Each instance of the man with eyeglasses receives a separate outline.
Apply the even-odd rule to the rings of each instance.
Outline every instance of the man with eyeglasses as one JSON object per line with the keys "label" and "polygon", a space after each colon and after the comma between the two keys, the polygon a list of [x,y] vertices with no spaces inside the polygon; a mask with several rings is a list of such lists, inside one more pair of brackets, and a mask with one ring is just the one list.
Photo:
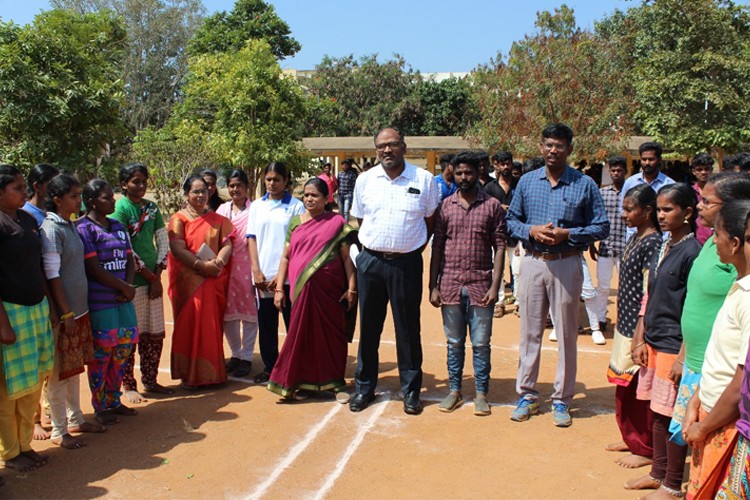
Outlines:
{"label": "man with eyeglasses", "polygon": [[[675,183],[676,182],[660,170],[663,150],[661,144],[654,142],[645,142],[639,146],[639,154],[641,165],[641,171],[631,176],[626,179],[620,194],[619,206],[621,211],[623,198],[627,192],[638,184],[646,183],[657,193],[663,186]],[[626,242],[636,232],[636,228],[627,228]]]}
{"label": "man with eyeglasses", "polygon": [[415,415],[421,413],[422,405],[419,394],[422,386],[422,358],[420,312],[423,270],[422,251],[432,233],[435,214],[439,201],[437,185],[430,173],[405,161],[407,148],[401,133],[397,128],[388,127],[375,134],[375,146],[380,164],[361,175],[356,183],[351,213],[359,222],[359,240],[363,247],[356,259],[360,314],[360,338],[355,383],[356,392],[350,402],[350,411],[357,412],[364,410],[375,398],[379,363],[378,350],[387,307],[390,301],[395,330],[399,375],[405,413]]}
{"label": "man with eyeglasses", "polygon": [[[702,199],[702,191],[710,174],[712,173],[714,160],[708,153],[700,153],[693,158],[691,162],[691,169],[696,181],[692,186],[699,203]],[[695,236],[698,242],[702,245],[713,235],[712,229],[698,223]]]}
{"label": "man with eyeglasses", "polygon": [[507,219],[508,228],[512,235],[520,240],[526,250],[518,283],[518,297],[521,314],[520,355],[516,389],[520,397],[511,415],[512,421],[525,421],[538,412],[538,399],[537,380],[539,371],[541,346],[548,311],[551,314],[558,336],[558,364],[551,398],[554,425],[565,428],[571,425],[569,406],[575,391],[577,360],[577,342],[579,319],[579,299],[582,290],[583,276],[581,263],[582,253],[592,243],[606,238],[609,233],[609,225],[602,197],[594,181],[568,165],[567,160],[572,151],[573,131],[566,125],[557,123],[549,125],[543,130],[540,148],[546,166],[522,176],[517,185],[510,206]]}

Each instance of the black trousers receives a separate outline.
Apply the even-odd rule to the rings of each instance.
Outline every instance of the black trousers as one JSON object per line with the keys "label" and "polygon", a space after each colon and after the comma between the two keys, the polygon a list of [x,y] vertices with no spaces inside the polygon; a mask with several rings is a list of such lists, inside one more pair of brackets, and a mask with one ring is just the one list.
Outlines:
{"label": "black trousers", "polygon": [[386,307],[390,301],[394,321],[399,374],[401,390],[404,394],[422,389],[422,357],[420,315],[422,292],[423,263],[421,254],[416,252],[391,260],[372,254],[365,249],[357,256],[357,272],[360,312],[360,334],[357,367],[355,377],[355,386],[358,393],[373,394],[377,385],[379,359],[378,350],[386,313]]}
{"label": "black trousers", "polygon": [[[264,372],[270,374],[277,360],[279,353],[278,342],[279,310],[275,307],[273,298],[259,298],[258,319],[259,347],[262,360],[264,364]],[[290,322],[290,315],[291,305],[289,299],[289,285],[284,285],[285,294],[287,298],[286,305],[281,312],[288,332]]]}

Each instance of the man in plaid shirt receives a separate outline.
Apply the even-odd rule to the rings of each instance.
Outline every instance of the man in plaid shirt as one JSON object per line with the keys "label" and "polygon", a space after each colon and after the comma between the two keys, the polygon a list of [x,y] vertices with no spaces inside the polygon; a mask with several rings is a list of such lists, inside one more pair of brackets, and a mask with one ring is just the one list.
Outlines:
{"label": "man in plaid shirt", "polygon": [[339,212],[348,223],[355,185],[357,178],[357,172],[351,167],[352,161],[349,159],[344,159],[341,164],[341,170],[338,174],[337,178],[338,184]]}
{"label": "man in plaid shirt", "polygon": [[[597,283],[596,294],[593,300],[585,302],[590,319],[595,317],[599,324],[600,331],[606,330],[606,316],[610,286],[613,270],[616,266],[619,273],[621,259],[626,241],[626,225],[620,213],[620,200],[627,170],[627,160],[621,156],[614,156],[607,161],[612,184],[600,189],[610,227],[609,237],[600,241],[598,250],[593,244],[589,249],[591,258],[597,262]],[[595,323],[591,323],[592,328]]]}

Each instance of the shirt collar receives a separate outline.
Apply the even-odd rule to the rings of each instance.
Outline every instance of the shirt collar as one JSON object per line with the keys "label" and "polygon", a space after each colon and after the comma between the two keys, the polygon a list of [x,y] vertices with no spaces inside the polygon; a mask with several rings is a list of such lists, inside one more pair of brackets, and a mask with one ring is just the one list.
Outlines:
{"label": "shirt collar", "polygon": [[[569,184],[574,180],[574,170],[571,166],[566,166],[558,182],[558,183]],[[541,172],[538,175],[538,179],[547,179],[546,165],[545,167],[537,169]]]}
{"label": "shirt collar", "polygon": [[746,275],[746,276],[738,280],[737,280],[736,284],[744,291],[750,291],[750,275]]}
{"label": "shirt collar", "polygon": [[[291,201],[292,197],[290,193],[286,192],[285,191],[284,197],[280,200],[282,204],[289,204]],[[263,202],[269,199],[269,193],[265,193],[262,198]]]}
{"label": "shirt collar", "polygon": [[[472,205],[476,203],[481,203],[485,201],[490,198],[490,195],[485,192],[481,187],[477,186],[477,195],[475,200]],[[458,190],[449,197],[451,203],[458,204],[459,202],[458,195]]]}
{"label": "shirt collar", "polygon": [[[400,175],[395,178],[403,177],[408,180],[414,179],[416,170],[416,167],[408,162],[405,161],[404,169]],[[377,168],[376,175],[378,176],[385,177],[391,181],[390,177],[386,174],[384,169],[381,164],[374,168]]]}
{"label": "shirt collar", "polygon": [[67,225],[72,223],[72,221],[63,219],[60,215],[54,212],[47,212],[45,217],[53,221],[54,223],[63,224]]}

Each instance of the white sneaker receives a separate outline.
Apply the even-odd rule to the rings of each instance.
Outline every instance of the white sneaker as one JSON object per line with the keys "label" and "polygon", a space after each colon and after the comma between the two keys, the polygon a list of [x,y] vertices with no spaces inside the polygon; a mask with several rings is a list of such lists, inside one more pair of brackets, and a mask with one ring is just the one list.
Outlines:
{"label": "white sneaker", "polygon": [[606,344],[606,340],[601,331],[599,330],[593,330],[591,333],[593,343],[597,345],[604,345]]}
{"label": "white sneaker", "polygon": [[552,329],[547,339],[553,342],[557,342],[557,338],[555,329]]}

